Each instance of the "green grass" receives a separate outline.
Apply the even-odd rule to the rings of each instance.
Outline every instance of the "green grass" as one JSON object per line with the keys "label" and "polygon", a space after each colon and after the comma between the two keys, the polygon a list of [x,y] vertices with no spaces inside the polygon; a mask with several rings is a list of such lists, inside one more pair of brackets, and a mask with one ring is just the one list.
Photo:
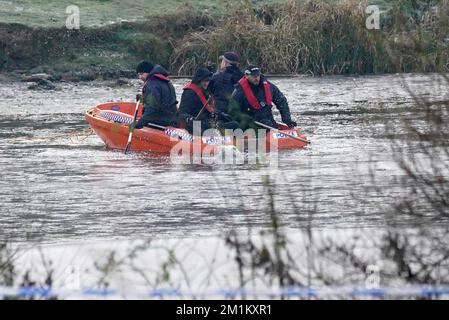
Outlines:
{"label": "green grass", "polygon": [[[130,21],[141,20],[153,16],[168,13],[173,13],[178,8],[186,4],[192,5],[195,9],[220,14],[240,5],[243,1],[227,0],[113,0],[62,0],[58,1],[54,0],[0,0],[0,22],[9,23],[18,23],[30,26],[49,27],[58,27],[65,26],[65,22],[67,17],[66,10],[67,6],[72,5],[77,5],[80,9],[80,20],[81,26],[88,26],[101,25],[126,20]],[[253,3],[257,6],[282,2],[287,0],[253,0]]]}

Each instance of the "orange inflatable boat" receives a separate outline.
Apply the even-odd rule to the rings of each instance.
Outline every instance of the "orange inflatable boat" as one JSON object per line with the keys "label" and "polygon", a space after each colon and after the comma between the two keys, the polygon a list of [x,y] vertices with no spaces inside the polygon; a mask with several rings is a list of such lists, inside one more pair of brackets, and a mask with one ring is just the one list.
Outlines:
{"label": "orange inflatable boat", "polygon": [[[163,127],[157,128],[146,127],[134,131],[131,147],[131,151],[146,151],[169,154],[174,148],[194,154],[199,153],[215,154],[221,146],[233,146],[237,140],[234,137],[217,135],[197,137],[192,136],[187,130],[173,127]],[[113,149],[124,150],[129,136],[129,126],[132,122],[136,104],[128,102],[113,102],[98,105],[90,109],[86,112],[85,117],[96,134],[103,140],[107,147]],[[291,129],[283,124],[279,124],[279,131],[267,131],[266,138],[266,147],[268,151],[275,146],[279,149],[287,149],[302,148],[307,144],[304,136],[296,129]],[[139,106],[138,119],[141,115],[143,106]]]}

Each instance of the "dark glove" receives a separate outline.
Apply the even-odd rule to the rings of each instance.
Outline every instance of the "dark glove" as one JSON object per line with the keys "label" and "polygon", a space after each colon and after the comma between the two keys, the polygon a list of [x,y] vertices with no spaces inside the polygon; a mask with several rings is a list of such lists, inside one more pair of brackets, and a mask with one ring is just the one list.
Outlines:
{"label": "dark glove", "polygon": [[142,129],[144,126],[139,122],[137,122],[134,126],[135,129]]}
{"label": "dark glove", "polygon": [[192,125],[194,120],[196,119],[193,117],[188,117],[186,118],[185,119],[185,123],[188,125]]}
{"label": "dark glove", "polygon": [[143,102],[142,98],[142,94],[137,94],[136,97],[136,102],[139,101],[139,102]]}
{"label": "dark glove", "polygon": [[212,112],[210,115],[212,120],[217,121],[219,118],[220,114],[216,111]]}
{"label": "dark glove", "polygon": [[289,128],[293,128],[297,126],[297,123],[295,121],[291,121],[287,123],[286,123]]}

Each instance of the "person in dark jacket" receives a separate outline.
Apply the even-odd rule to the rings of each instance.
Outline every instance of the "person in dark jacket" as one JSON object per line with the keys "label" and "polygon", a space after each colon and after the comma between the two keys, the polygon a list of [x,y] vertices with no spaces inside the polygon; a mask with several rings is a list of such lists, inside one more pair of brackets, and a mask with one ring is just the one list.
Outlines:
{"label": "person in dark jacket", "polygon": [[182,94],[178,115],[179,123],[184,125],[187,130],[191,133],[193,132],[194,121],[200,121],[201,125],[201,133],[210,128],[227,129],[234,129],[238,128],[238,124],[232,121],[231,117],[215,108],[214,101],[209,90],[210,82],[213,74],[209,70],[207,67],[200,67],[196,72],[191,82],[187,83]]}
{"label": "person in dark jacket", "polygon": [[176,126],[177,124],[176,118],[177,106],[176,95],[175,90],[168,76],[166,69],[159,65],[154,65],[148,61],[142,61],[136,68],[140,80],[144,81],[142,92],[142,94],[137,97],[144,105],[142,117],[140,118],[135,127],[136,129],[140,129],[150,123],[156,124],[162,126]]}
{"label": "person in dark jacket", "polygon": [[221,59],[220,71],[214,74],[212,78],[211,89],[216,101],[216,105],[217,109],[223,112],[228,113],[228,108],[229,100],[235,88],[235,86],[238,82],[243,76],[242,72],[238,66],[239,61],[239,57],[236,53],[232,52],[227,52],[222,56],[220,57]]}
{"label": "person in dark jacket", "polygon": [[270,82],[261,74],[260,70],[257,66],[251,65],[245,69],[245,75],[240,81],[233,93],[231,103],[232,105],[230,113],[233,118],[239,123],[242,129],[252,128],[256,129],[254,122],[255,120],[271,127],[277,128],[277,124],[272,113],[272,107],[274,103],[281,115],[282,121],[290,128],[296,127],[297,123],[291,119],[290,111],[287,100],[277,86]]}

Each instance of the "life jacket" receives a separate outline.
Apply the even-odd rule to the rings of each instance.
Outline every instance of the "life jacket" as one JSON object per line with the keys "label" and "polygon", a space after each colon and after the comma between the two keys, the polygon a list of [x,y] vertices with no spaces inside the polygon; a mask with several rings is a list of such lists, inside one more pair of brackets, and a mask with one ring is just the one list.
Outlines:
{"label": "life jacket", "polygon": [[190,89],[194,91],[200,99],[203,105],[211,113],[213,113],[215,110],[214,106],[210,103],[207,100],[205,95],[203,91],[199,86],[192,82],[190,82],[185,85],[184,89]]}
{"label": "life jacket", "polygon": [[[261,103],[260,102],[254,94],[252,90],[251,89],[249,82],[246,76],[239,81],[239,82],[249,103],[252,108],[257,109],[261,109],[262,107]],[[267,80],[263,80],[262,84],[263,84],[266,103],[269,106],[271,106],[272,102],[271,86]]]}

